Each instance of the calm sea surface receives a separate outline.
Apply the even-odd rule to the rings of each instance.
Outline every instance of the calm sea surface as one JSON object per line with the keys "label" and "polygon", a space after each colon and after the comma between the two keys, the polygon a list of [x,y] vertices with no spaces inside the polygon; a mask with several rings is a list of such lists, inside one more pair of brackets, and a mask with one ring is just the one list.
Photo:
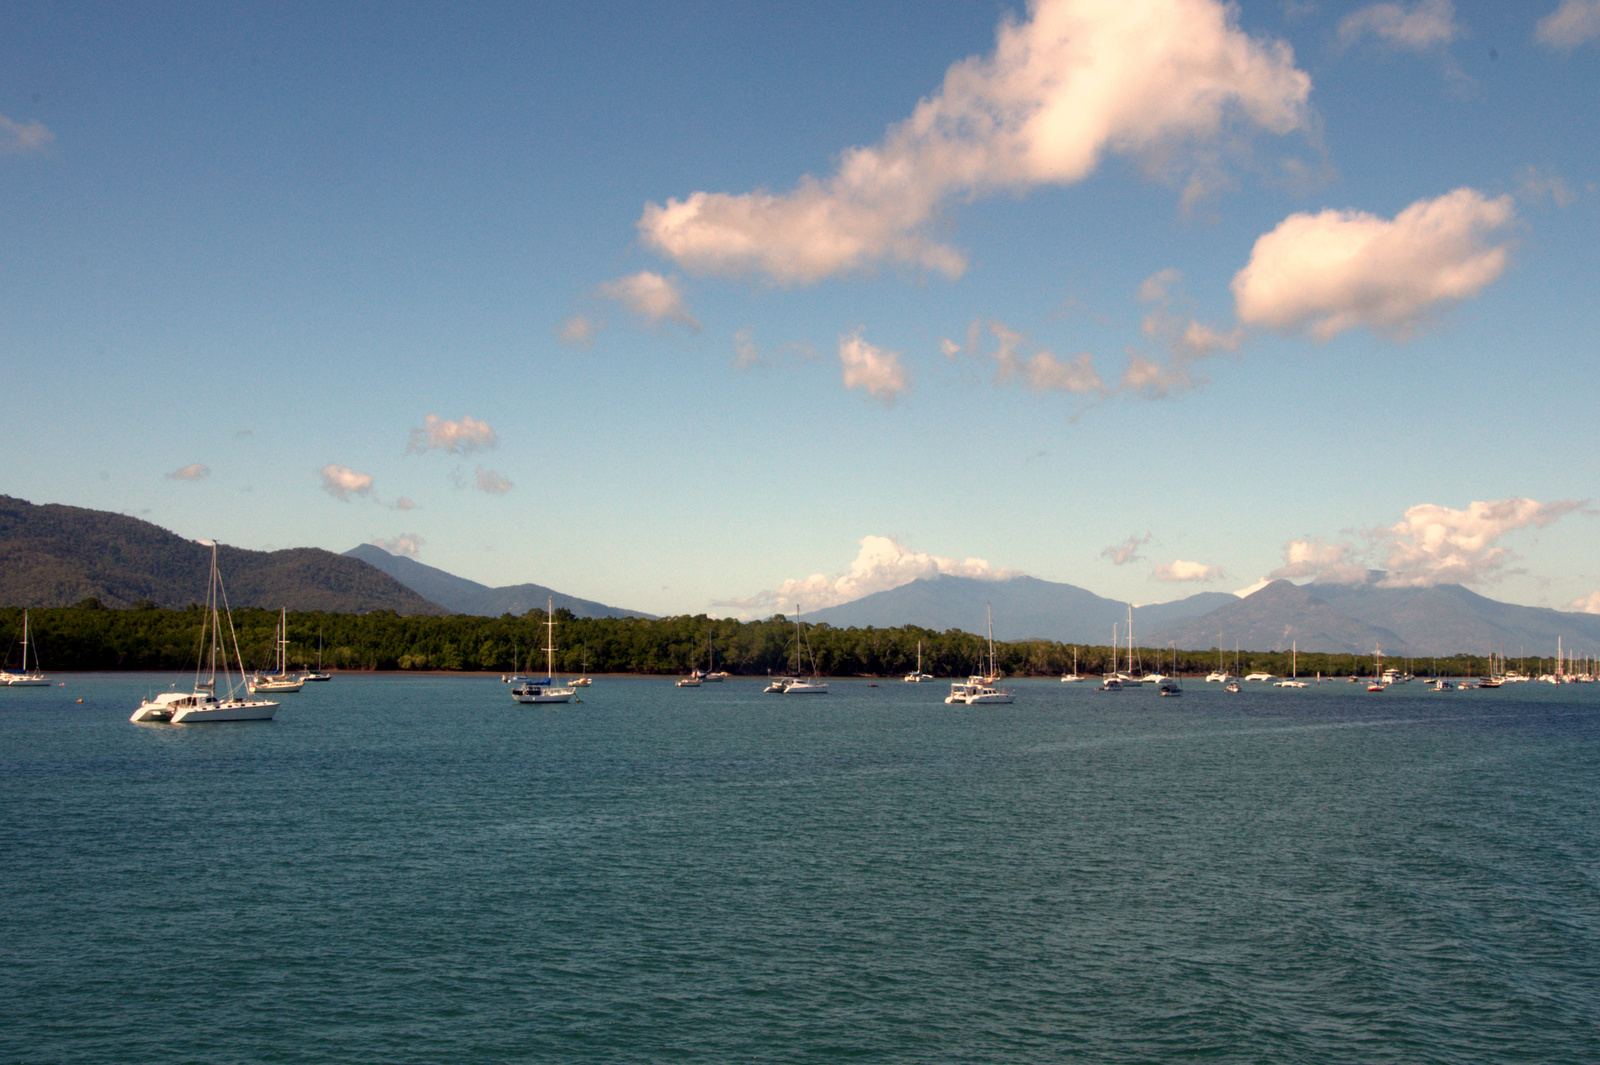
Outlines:
{"label": "calm sea surface", "polygon": [[141,698],[171,678],[89,674],[52,689],[0,690],[0,1063],[493,1062],[1600,1062],[1600,685],[1538,686],[1433,694],[1412,683],[1375,696],[1342,681],[1295,692],[1254,685],[1238,696],[1193,680],[1182,698],[1021,681],[1014,706],[945,707],[946,685],[836,681],[828,697],[764,696],[756,679],[678,690],[666,679],[600,678],[576,706],[518,707],[496,678],[343,676],[286,697],[274,723],[137,727],[126,720]]}

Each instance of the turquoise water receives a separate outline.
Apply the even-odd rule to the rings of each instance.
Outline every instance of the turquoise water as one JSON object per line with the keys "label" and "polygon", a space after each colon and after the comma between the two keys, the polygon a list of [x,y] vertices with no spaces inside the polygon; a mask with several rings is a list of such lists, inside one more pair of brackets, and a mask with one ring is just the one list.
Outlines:
{"label": "turquoise water", "polygon": [[665,679],[600,678],[576,706],[518,707],[495,678],[342,676],[285,698],[276,722],[257,724],[137,727],[126,720],[140,697],[168,679],[95,675],[52,689],[0,689],[0,1062],[1152,1062],[1592,1062],[1600,1059],[1600,685],[1429,693],[1412,684],[1376,696],[1342,682],[1296,692],[1254,686],[1237,696],[1197,681],[1176,701],[1143,689],[1108,695],[1051,681],[1019,682],[1014,706],[944,707],[945,685],[836,681],[828,697],[763,696],[755,679],[681,690]]}

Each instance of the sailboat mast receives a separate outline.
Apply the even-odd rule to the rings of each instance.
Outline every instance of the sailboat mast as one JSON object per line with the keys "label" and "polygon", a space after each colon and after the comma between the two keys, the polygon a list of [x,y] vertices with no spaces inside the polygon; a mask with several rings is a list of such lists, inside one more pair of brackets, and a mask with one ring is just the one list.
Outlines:
{"label": "sailboat mast", "polygon": [[547,680],[553,677],[553,598],[548,598],[547,603]]}

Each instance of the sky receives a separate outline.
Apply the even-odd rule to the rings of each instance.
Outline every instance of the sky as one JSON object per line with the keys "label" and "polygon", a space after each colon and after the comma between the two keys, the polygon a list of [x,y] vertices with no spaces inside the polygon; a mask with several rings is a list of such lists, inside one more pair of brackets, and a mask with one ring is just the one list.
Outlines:
{"label": "sky", "polygon": [[1251,589],[1272,578],[1463,584],[1500,601],[1600,613],[1596,349],[1600,320],[1600,0],[1350,2],[1159,0],[597,3],[17,3],[0,11],[0,370],[8,383],[0,493],[135,515],[183,535],[253,548],[381,546],[491,587],[530,582],[627,609],[749,617],[831,605],[936,573],[1057,580],[1135,604]]}

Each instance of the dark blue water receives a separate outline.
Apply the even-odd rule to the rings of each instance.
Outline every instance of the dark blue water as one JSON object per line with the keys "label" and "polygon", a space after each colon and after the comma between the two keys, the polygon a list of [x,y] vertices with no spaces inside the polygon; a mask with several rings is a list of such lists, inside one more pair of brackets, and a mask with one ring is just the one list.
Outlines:
{"label": "dark blue water", "polygon": [[668,680],[600,679],[577,706],[518,707],[497,679],[344,676],[289,697],[272,724],[134,726],[126,720],[141,696],[168,679],[86,676],[53,689],[0,691],[0,1062],[1154,1062],[1593,1062],[1600,1059],[1600,687],[1527,685],[1450,694],[1333,683],[1299,692],[1253,687],[1237,697],[1195,681],[1181,699],[1026,681],[1014,706],[945,707],[945,686],[835,682],[829,697],[764,696],[755,680],[678,690]]}

